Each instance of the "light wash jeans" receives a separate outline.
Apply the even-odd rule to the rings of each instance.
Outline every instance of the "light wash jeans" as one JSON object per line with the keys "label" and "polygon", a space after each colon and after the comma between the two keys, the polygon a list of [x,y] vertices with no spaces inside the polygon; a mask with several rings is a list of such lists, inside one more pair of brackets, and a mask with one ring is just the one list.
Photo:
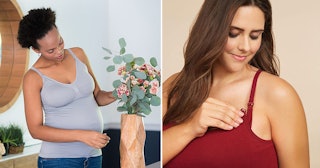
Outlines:
{"label": "light wash jeans", "polygon": [[102,156],[96,156],[98,157],[82,158],[45,158],[39,157],[38,160],[38,168],[101,168],[102,166]]}

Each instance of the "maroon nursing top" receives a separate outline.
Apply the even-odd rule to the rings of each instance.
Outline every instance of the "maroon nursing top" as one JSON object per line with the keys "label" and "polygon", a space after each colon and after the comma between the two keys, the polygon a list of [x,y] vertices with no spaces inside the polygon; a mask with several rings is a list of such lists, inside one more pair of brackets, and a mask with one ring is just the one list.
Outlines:
{"label": "maroon nursing top", "polygon": [[[264,140],[255,135],[251,129],[252,119],[252,110],[254,99],[254,95],[256,87],[257,79],[261,71],[257,71],[253,80],[250,97],[248,105],[247,114],[243,118],[244,122],[238,127],[230,131],[220,130],[222,129],[209,130],[204,136],[197,138],[192,141],[177,155],[164,166],[166,168],[238,168],[278,168],[277,154],[272,140]],[[170,128],[173,124],[167,124],[163,126],[163,130]]]}

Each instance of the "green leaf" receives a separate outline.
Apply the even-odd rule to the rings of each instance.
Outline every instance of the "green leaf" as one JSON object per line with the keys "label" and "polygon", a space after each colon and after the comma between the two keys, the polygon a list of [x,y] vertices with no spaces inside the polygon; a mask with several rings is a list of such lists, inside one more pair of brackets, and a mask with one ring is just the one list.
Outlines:
{"label": "green leaf", "polygon": [[131,107],[129,102],[128,102],[124,105],[127,109],[128,114],[133,114],[134,112],[132,106]]}
{"label": "green leaf", "polygon": [[108,49],[104,47],[101,48],[104,50],[111,55],[112,55],[112,54],[111,50]]}
{"label": "green leaf", "polygon": [[148,92],[147,92],[146,96],[147,98],[151,98],[153,95],[154,97],[154,95]]}
{"label": "green leaf", "polygon": [[129,63],[126,63],[125,68],[126,66],[126,70],[127,72],[131,71],[132,67],[133,66]]}
{"label": "green leaf", "polygon": [[133,61],[134,59],[133,55],[131,54],[127,54],[123,56],[123,60],[125,63],[129,63]]}
{"label": "green leaf", "polygon": [[121,80],[115,80],[113,83],[113,87],[116,88],[117,88],[122,84]]}
{"label": "green leaf", "polygon": [[124,38],[120,38],[119,41],[120,48],[125,48],[126,46],[126,42]]}
{"label": "green leaf", "polygon": [[116,89],[114,89],[112,93],[113,96],[117,99],[119,99]]}
{"label": "green leaf", "polygon": [[138,96],[134,93],[132,93],[132,100],[131,98],[130,103],[131,107],[134,103],[136,103],[138,99]]}
{"label": "green leaf", "polygon": [[123,55],[126,51],[126,49],[125,48],[121,48],[120,51],[120,55]]}
{"label": "green leaf", "polygon": [[108,71],[106,72],[113,72],[115,70],[115,66],[113,65],[109,65],[111,66],[108,66],[106,70]]}
{"label": "green leaf", "polygon": [[113,59],[114,64],[121,64],[122,62],[122,57],[120,56],[115,56]]}
{"label": "green leaf", "polygon": [[136,95],[138,99],[143,99],[145,95],[144,91],[139,88],[139,87],[135,85],[132,89],[132,92]]}
{"label": "green leaf", "polygon": [[117,107],[117,111],[122,112],[127,111],[127,108],[123,106],[119,106],[121,107]]}
{"label": "green leaf", "polygon": [[105,55],[104,59],[107,60],[111,58],[112,57],[106,56]]}
{"label": "green leaf", "polygon": [[138,103],[138,105],[143,113],[146,114],[150,114],[151,110],[150,105],[144,102],[140,102],[142,103]]}
{"label": "green leaf", "polygon": [[145,73],[144,72],[136,71],[135,70],[134,74],[137,78],[144,79],[148,78],[147,77]]}
{"label": "green leaf", "polygon": [[145,115],[149,115],[151,112],[151,110],[143,110],[143,112]]}
{"label": "green leaf", "polygon": [[141,101],[142,102],[146,102],[144,103],[150,104],[149,101],[149,99],[146,95]]}
{"label": "green leaf", "polygon": [[154,57],[153,56],[150,60],[151,65],[154,67],[156,67],[158,65],[157,62],[156,58]]}
{"label": "green leaf", "polygon": [[145,62],[144,58],[140,57],[138,57],[134,59],[134,62],[138,65],[140,66],[144,64]]}
{"label": "green leaf", "polygon": [[159,81],[159,86],[161,86],[161,77],[158,75],[156,75],[155,79]]}
{"label": "green leaf", "polygon": [[156,96],[152,96],[150,102],[151,105],[154,106],[159,106],[161,104],[161,100],[160,97]]}
{"label": "green leaf", "polygon": [[123,102],[127,102],[128,100],[127,96],[124,94],[121,95],[121,99]]}

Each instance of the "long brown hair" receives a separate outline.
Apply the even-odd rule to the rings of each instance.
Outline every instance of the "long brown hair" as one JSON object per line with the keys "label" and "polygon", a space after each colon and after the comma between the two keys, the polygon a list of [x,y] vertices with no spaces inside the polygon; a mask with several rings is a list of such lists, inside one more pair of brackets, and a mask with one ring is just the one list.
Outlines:
{"label": "long brown hair", "polygon": [[249,64],[274,75],[279,75],[278,64],[274,51],[272,28],[272,14],[271,5],[268,0],[206,0],[203,4],[196,20],[190,33],[184,49],[184,55],[185,61],[184,66],[171,87],[168,96],[168,105],[166,114],[163,121],[164,124],[171,123],[180,123],[188,119],[201,105],[208,97],[213,81],[213,65],[223,53],[225,45],[226,45],[231,23],[234,16],[239,7],[246,6],[256,6],[264,12],[265,20],[264,32],[262,35],[262,39],[261,46]]}

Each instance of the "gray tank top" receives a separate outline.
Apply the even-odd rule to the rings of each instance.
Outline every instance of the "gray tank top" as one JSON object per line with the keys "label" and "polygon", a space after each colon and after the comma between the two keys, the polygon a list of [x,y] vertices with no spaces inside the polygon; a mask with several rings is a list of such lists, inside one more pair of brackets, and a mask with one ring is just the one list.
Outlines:
{"label": "gray tank top", "polygon": [[[70,84],[65,84],[57,81],[41,73],[38,69],[31,67],[31,69],[37,72],[42,78],[43,82],[43,86],[40,93],[44,114],[44,124],[51,127],[63,129],[82,130],[93,130],[99,132],[103,132],[103,124],[100,109],[96,102],[93,94],[94,86],[94,82],[92,77],[88,72],[86,65],[80,61],[70,49],[67,50],[72,55],[75,60],[76,66],[76,79]],[[42,144],[39,156],[46,158],[69,158],[90,157],[102,155],[101,149],[96,149],[89,146],[82,142],[74,142],[60,143],[43,141]]]}

